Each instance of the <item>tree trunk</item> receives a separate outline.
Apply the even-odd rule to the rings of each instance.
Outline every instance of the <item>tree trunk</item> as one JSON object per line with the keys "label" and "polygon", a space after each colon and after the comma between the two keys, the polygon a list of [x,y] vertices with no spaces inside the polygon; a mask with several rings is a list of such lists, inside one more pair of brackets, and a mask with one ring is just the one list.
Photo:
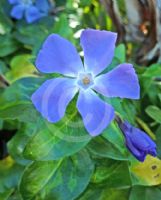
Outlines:
{"label": "tree trunk", "polygon": [[[136,50],[136,54],[135,59],[136,63],[148,65],[154,62],[161,62],[161,0],[121,0],[123,1],[118,0],[99,0],[105,7],[108,14],[111,18],[119,36],[118,40],[124,42],[133,42],[140,47]],[[125,13],[121,13],[121,7],[124,6],[125,8]],[[122,6],[122,1],[124,4]]]}

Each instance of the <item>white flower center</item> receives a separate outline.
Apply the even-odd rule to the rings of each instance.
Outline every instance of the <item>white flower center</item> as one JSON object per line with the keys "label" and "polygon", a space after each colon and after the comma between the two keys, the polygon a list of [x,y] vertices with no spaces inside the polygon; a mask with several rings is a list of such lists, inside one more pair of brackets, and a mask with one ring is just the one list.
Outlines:
{"label": "white flower center", "polygon": [[94,83],[93,77],[91,73],[86,73],[82,72],[84,73],[79,73],[78,77],[77,78],[77,83],[79,87],[85,90],[91,87]]}
{"label": "white flower center", "polygon": [[90,80],[88,76],[86,78],[85,76],[82,80],[82,82],[85,86],[86,85],[90,84]]}

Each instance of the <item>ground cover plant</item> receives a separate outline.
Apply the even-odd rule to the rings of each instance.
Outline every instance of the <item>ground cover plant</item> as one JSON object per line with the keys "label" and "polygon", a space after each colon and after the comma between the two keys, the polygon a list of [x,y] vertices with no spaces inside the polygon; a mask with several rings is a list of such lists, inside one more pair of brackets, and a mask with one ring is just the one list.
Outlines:
{"label": "ground cover plant", "polygon": [[0,0],[0,148],[0,200],[134,200],[161,200],[161,83],[161,0],[135,0],[129,1],[121,0],[8,0]]}

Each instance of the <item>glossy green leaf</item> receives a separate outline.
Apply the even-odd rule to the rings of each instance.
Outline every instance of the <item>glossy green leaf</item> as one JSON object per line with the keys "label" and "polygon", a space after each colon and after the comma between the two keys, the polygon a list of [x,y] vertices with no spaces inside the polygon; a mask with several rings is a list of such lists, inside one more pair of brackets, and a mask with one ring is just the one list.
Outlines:
{"label": "glossy green leaf", "polygon": [[119,128],[116,122],[113,122],[103,131],[102,136],[108,140],[108,141],[114,145],[114,147],[120,151],[123,156],[124,154],[124,157],[127,156],[127,152],[125,148],[125,140],[123,134]]}
{"label": "glossy green leaf", "polygon": [[126,59],[126,52],[125,45],[124,44],[120,44],[116,47],[115,52],[115,57],[122,63],[124,63]]}
{"label": "glossy green leaf", "polygon": [[18,80],[8,87],[5,90],[0,96],[0,103],[1,107],[5,107],[11,104],[16,103],[20,101],[26,102],[30,102],[31,104],[31,96],[36,89],[40,86],[43,81],[44,83],[44,78],[25,78]]}
{"label": "glossy green leaf", "polygon": [[57,33],[58,34],[59,34],[63,37],[70,39],[73,39],[73,37],[70,37],[73,35],[73,31],[71,27],[69,27],[69,24],[67,16],[64,12],[63,14],[60,15],[57,22],[55,22],[54,29],[53,31]]}
{"label": "glossy green leaf", "polygon": [[86,191],[82,194],[80,198],[77,199],[80,200],[118,200],[116,199],[123,200],[127,200],[129,195],[128,196],[129,190],[130,189],[118,189],[116,188],[112,189],[107,186],[108,187],[97,187],[94,185],[90,185],[92,186],[88,187]]}
{"label": "glossy green leaf", "polygon": [[116,199],[123,200],[127,200],[128,198],[128,189],[111,189],[107,188],[109,189],[105,189],[102,194],[100,200],[102,199],[103,200],[118,200]]}
{"label": "glossy green leaf", "polygon": [[5,74],[8,70],[6,65],[5,62],[4,63],[1,59],[0,61],[0,74]]}
{"label": "glossy green leaf", "polygon": [[45,162],[35,162],[27,167],[25,171],[21,180],[20,189],[21,194],[22,196],[25,200],[29,200],[35,198],[36,196],[43,188],[48,182],[55,173],[56,171],[59,167],[62,161],[61,160],[56,162],[51,161]]}
{"label": "glossy green leaf", "polygon": [[37,112],[34,108],[32,104],[24,102],[18,102],[20,103],[15,103],[11,104],[6,107],[0,109],[0,118],[4,119],[5,121],[6,119],[19,120],[21,122],[31,122],[36,121],[38,117],[38,113]]}
{"label": "glossy green leaf", "polygon": [[6,75],[7,79],[11,81],[14,81],[20,78],[27,77],[27,76],[31,76],[35,75],[33,73],[37,71],[35,67],[31,62],[30,59],[33,57],[29,54],[22,54],[24,55],[20,55],[13,57],[13,59],[11,61],[10,65],[11,69],[10,70]]}
{"label": "glossy green leaf", "polygon": [[136,186],[132,188],[130,195],[129,200],[160,200],[161,198],[161,190],[159,188],[151,187],[152,188],[148,187],[146,187]]}
{"label": "glossy green leaf", "polygon": [[14,189],[10,188],[12,189],[6,189],[5,192],[1,193],[0,191],[0,200],[8,200],[9,196],[14,192]]}
{"label": "glossy green leaf", "polygon": [[52,199],[71,200],[78,196],[85,188],[89,182],[91,175],[93,171],[93,165],[86,151],[83,151],[70,158],[67,158],[63,160],[55,161],[40,161],[34,162],[26,168],[20,184],[20,188],[21,194],[25,200],[36,199],[36,197],[39,199],[44,199],[48,200]]}
{"label": "glossy green leaf", "polygon": [[119,160],[127,160],[127,159],[126,155],[117,148],[117,146],[116,146],[112,143],[105,139],[101,137],[97,137],[93,139],[92,139],[90,143],[89,143],[87,147],[90,151],[93,154],[98,156],[103,157]]}
{"label": "glossy green leaf", "polygon": [[9,194],[11,190],[12,190],[17,187],[17,185],[19,181],[20,177],[22,173],[23,168],[22,166],[15,163],[11,158],[12,157],[8,157],[5,159],[0,161],[0,197],[2,193],[4,196]]}
{"label": "glossy green leaf", "polygon": [[6,199],[8,200],[23,200],[21,194],[19,192],[18,190],[17,192],[18,188],[15,192],[14,190],[14,194],[13,192],[9,197],[9,198]]}
{"label": "glossy green leaf", "polygon": [[152,106],[148,106],[145,111],[146,111],[147,114],[155,121],[159,123],[161,123],[161,109],[160,109],[156,106],[150,105]]}
{"label": "glossy green leaf", "polygon": [[157,63],[153,64],[149,67],[145,69],[147,70],[143,73],[143,76],[147,77],[151,77],[152,78],[156,76],[157,77],[160,73],[161,75],[161,64]]}
{"label": "glossy green leaf", "polygon": [[0,118],[7,120],[10,119],[14,120],[18,120],[22,122],[35,122],[39,116],[38,113],[32,104],[31,100],[31,96],[32,94],[36,89],[44,80],[43,78],[25,78],[17,81],[10,86],[6,88],[2,94],[0,96],[0,106],[1,104],[0,111]]}
{"label": "glossy green leaf", "polygon": [[7,147],[8,145],[8,150],[10,155],[15,159],[17,163],[19,163],[23,165],[25,165],[31,162],[32,161],[26,160],[23,156],[23,152],[25,147],[29,140],[35,133],[36,128],[35,123],[26,123],[28,124],[24,124],[16,133],[13,138],[9,141]]}
{"label": "glossy green leaf", "polygon": [[[115,112],[118,112],[123,118],[123,119],[127,120],[132,123],[133,123],[135,122],[135,118],[136,108],[133,103],[128,100],[128,102],[126,99],[114,98],[109,98],[103,97],[103,101],[104,99],[105,101],[113,106],[115,110]],[[131,115],[131,112],[133,112],[133,115]]]}
{"label": "glossy green leaf", "polygon": [[[3,0],[1,0],[0,15],[0,34],[4,36],[6,34],[10,33],[13,27],[13,23],[10,17],[6,14],[9,14],[6,12],[9,5],[7,1]],[[4,9],[5,8],[7,9]]]}
{"label": "glossy green leaf", "polygon": [[10,35],[8,35],[4,37],[2,36],[0,36],[0,49],[1,49],[0,53],[0,57],[3,57],[8,55],[12,53],[18,49],[18,45],[17,41],[13,39]]}
{"label": "glossy green leaf", "polygon": [[51,124],[46,121],[47,122],[40,121],[37,125],[36,134],[30,139],[25,148],[24,153],[25,158],[33,160],[54,160],[59,159],[63,157],[71,155],[75,153],[84,147],[89,141],[91,137],[88,134],[82,126],[82,128],[78,127],[72,128],[73,123],[71,119],[64,122],[59,122],[59,126],[57,125]]}
{"label": "glossy green leaf", "polygon": [[161,124],[156,131],[156,141],[155,141],[157,145],[157,155],[161,160]]}
{"label": "glossy green leaf", "polygon": [[[131,177],[128,165],[128,162],[124,161],[116,161],[109,159],[100,159],[98,163],[97,161],[95,172],[92,178],[92,182],[96,184],[106,185],[107,186],[111,188],[126,188],[131,186],[132,184]],[[126,170],[126,174],[125,172]]]}

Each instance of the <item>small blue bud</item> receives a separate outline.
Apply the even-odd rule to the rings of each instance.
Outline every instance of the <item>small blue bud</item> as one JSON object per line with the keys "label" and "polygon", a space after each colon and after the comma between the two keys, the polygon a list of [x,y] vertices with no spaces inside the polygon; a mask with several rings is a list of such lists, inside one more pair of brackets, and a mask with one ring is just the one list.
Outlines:
{"label": "small blue bud", "polygon": [[156,149],[156,145],[148,135],[144,132],[139,129],[134,127],[129,123],[127,121],[121,122],[121,120],[117,120],[119,126],[125,137],[126,145],[129,150],[139,161],[143,162],[145,159],[147,154],[149,154],[155,157],[157,154]]}

